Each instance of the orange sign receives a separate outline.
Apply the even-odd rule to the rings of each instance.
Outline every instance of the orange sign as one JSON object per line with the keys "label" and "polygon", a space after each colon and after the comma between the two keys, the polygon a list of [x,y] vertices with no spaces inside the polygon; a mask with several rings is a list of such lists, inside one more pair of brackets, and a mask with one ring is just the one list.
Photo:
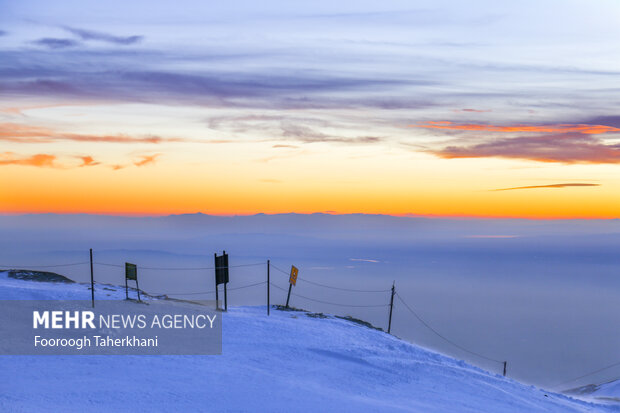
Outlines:
{"label": "orange sign", "polygon": [[296,285],[296,283],[298,275],[298,270],[294,265],[293,267],[292,265],[289,279],[289,283],[293,285]]}

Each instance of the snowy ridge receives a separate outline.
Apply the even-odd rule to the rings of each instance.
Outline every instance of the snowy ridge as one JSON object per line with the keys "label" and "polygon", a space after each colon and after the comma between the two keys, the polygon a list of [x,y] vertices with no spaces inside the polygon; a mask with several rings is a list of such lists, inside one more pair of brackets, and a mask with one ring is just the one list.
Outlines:
{"label": "snowy ridge", "polygon": [[[237,307],[224,314],[223,356],[2,356],[0,412],[28,412],[51,411],[75,412],[172,411],[289,412],[293,411],[354,412],[594,412],[620,411],[620,407],[584,402],[529,386],[489,373],[460,361],[423,349],[382,332],[334,317],[325,318],[299,311],[272,311],[268,318],[263,307]],[[0,299],[88,299],[90,294],[85,284],[56,284],[9,279],[4,272],[0,277]],[[115,299],[124,298],[124,288],[110,287],[106,294]]]}

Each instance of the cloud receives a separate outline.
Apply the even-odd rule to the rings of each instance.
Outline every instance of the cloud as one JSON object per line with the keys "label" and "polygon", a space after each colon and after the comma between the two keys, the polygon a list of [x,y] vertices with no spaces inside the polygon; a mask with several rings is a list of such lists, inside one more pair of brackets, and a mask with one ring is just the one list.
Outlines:
{"label": "cloud", "polygon": [[55,163],[56,156],[48,154],[36,154],[28,157],[24,157],[20,158],[15,156],[15,154],[9,152],[5,152],[0,155],[0,166],[9,165],[21,165],[25,166],[46,167],[56,167]]}
{"label": "cloud", "polygon": [[143,36],[138,35],[126,36],[127,37],[113,35],[106,33],[95,31],[77,28],[66,26],[62,28],[86,41],[91,40],[101,41],[114,44],[123,45],[128,45],[137,43],[143,40]]}
{"label": "cloud", "polygon": [[492,112],[492,110],[484,110],[468,108],[463,108],[465,109],[457,109],[453,111],[458,112],[462,112],[479,113]]}
{"label": "cloud", "polygon": [[561,183],[557,184],[541,185],[526,186],[506,188],[496,189],[490,191],[506,191],[513,190],[532,189],[555,188],[578,187],[595,187],[600,186],[600,184],[584,183]]}
{"label": "cloud", "polygon": [[620,144],[607,144],[597,137],[580,133],[568,133],[566,134],[555,134],[496,139],[489,142],[466,146],[448,146],[441,149],[427,151],[440,157],[448,159],[457,158],[471,158],[496,157],[531,160],[540,162],[616,164],[620,162]]}
{"label": "cloud", "polygon": [[[267,69],[258,63],[254,70],[240,70],[242,63],[230,64],[231,56],[188,55],[153,51],[99,50],[84,50],[80,48],[64,48],[53,54],[37,49],[0,51],[0,90],[7,96],[35,96],[40,99],[46,97],[66,100],[118,102],[154,102],[161,104],[213,105],[219,107],[275,109],[327,109],[350,108],[417,109],[432,106],[430,99],[401,97],[402,90],[412,87],[438,84],[424,79],[406,79],[384,76],[373,76],[363,73],[342,73],[315,69],[301,70]],[[247,60],[261,62],[269,57],[268,52],[255,57],[250,51],[246,56],[235,57],[240,62]],[[205,62],[189,69],[178,62]],[[378,92],[393,92],[388,98],[379,96]],[[168,69],[172,66],[180,68],[176,70]]]}
{"label": "cloud", "polygon": [[273,145],[272,148],[291,148],[295,149],[299,147],[295,145],[283,144],[275,144],[277,145]]}
{"label": "cloud", "polygon": [[69,47],[73,47],[79,45],[79,42],[71,39],[57,38],[42,38],[31,43],[47,47],[51,49],[60,49]]}
{"label": "cloud", "polygon": [[520,236],[516,235],[468,235],[463,237],[465,238],[480,239],[506,239],[517,238]]}
{"label": "cloud", "polygon": [[95,162],[93,158],[90,156],[80,156],[79,159],[81,159],[83,163],[79,166],[82,167],[93,166],[100,165],[100,162]]}
{"label": "cloud", "polygon": [[322,133],[304,125],[293,124],[289,123],[282,123],[281,127],[282,131],[282,136],[286,138],[291,138],[306,143],[329,142],[362,144],[377,143],[384,139],[380,137],[370,136],[346,137],[330,135]]}
{"label": "cloud", "polygon": [[155,163],[157,159],[162,154],[156,154],[152,155],[143,155],[141,160],[133,162],[135,166],[139,167]]}
{"label": "cloud", "polygon": [[577,133],[593,135],[594,134],[600,134],[612,132],[620,132],[620,128],[606,125],[584,124],[566,124],[544,125],[512,125],[506,126],[482,124],[458,124],[448,121],[429,121],[413,125],[409,125],[410,127],[431,129],[454,130],[473,131],[496,132],[503,132],[522,133],[526,132],[547,133]]}
{"label": "cloud", "polygon": [[3,30],[0,30],[0,37],[3,36],[9,35],[7,34],[9,33]]}
{"label": "cloud", "polygon": [[81,134],[58,132],[46,127],[34,126],[12,123],[0,123],[0,141],[5,141],[21,143],[48,143],[60,140],[67,140],[77,142],[93,142],[116,143],[139,143],[158,144],[164,142],[180,142],[185,140],[180,138],[164,138],[154,135],[138,137],[120,134],[116,135],[103,135]]}
{"label": "cloud", "polygon": [[620,116],[600,116],[582,123],[593,124],[599,124],[611,126],[616,128],[620,128]]}

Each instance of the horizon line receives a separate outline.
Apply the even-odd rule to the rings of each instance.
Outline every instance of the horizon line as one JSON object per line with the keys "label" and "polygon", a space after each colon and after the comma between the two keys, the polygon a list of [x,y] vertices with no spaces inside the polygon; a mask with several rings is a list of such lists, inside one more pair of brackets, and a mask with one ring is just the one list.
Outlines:
{"label": "horizon line", "polygon": [[416,214],[412,213],[400,214],[374,213],[355,212],[345,213],[340,213],[332,211],[298,212],[293,211],[272,213],[264,212],[260,212],[249,214],[228,214],[206,213],[200,211],[194,212],[161,214],[110,212],[35,212],[13,211],[0,211],[0,217],[9,216],[57,215],[60,216],[74,216],[78,215],[129,218],[160,218],[193,215],[199,215],[224,218],[265,216],[296,215],[307,216],[316,215],[349,216],[357,215],[402,218],[450,219],[473,219],[500,220],[504,219],[542,221],[547,220],[551,221],[568,220],[615,220],[620,219],[620,216],[534,216],[494,215],[440,214]]}

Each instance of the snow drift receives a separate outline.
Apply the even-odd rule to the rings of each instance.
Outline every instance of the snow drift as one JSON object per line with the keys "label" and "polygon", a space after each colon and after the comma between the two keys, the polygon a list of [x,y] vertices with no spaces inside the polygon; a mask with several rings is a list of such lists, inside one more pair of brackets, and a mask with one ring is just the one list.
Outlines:
{"label": "snow drift", "polygon": [[[268,318],[264,307],[235,307],[223,316],[223,356],[2,356],[0,372],[0,412],[62,411],[67,412],[177,411],[285,412],[296,411],[352,412],[574,412],[620,411],[614,406],[584,402],[529,386],[484,371],[460,361],[423,349],[380,331],[343,319],[315,313],[273,310]],[[86,285],[36,282],[9,278],[5,272],[0,274],[0,299],[83,299],[89,294]],[[98,297],[104,294],[111,299],[125,298],[122,288],[99,286]]]}

